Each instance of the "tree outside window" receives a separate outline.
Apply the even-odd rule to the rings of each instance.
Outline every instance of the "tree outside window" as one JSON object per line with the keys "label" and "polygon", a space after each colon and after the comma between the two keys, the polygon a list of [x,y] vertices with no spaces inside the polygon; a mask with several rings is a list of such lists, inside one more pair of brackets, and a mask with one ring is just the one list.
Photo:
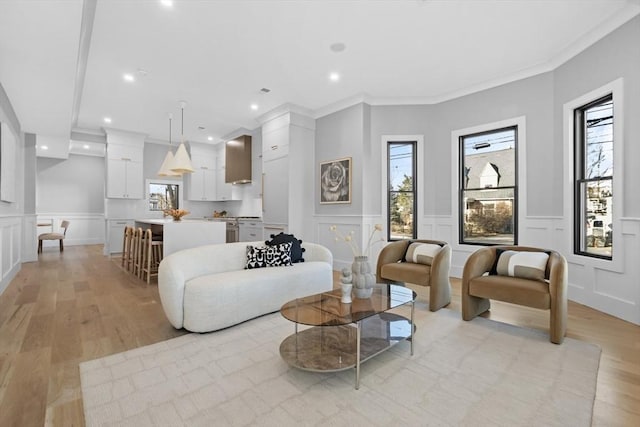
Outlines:
{"label": "tree outside window", "polygon": [[415,175],[416,165],[416,142],[388,142],[388,228],[388,240],[395,240],[417,238],[417,229],[415,220],[416,204],[416,179]]}

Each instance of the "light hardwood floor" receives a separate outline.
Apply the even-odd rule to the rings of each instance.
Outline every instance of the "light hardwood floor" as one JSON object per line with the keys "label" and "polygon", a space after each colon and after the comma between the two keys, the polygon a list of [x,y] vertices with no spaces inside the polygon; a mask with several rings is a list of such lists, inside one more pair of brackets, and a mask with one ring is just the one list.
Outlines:
{"label": "light hardwood floor", "polygon": [[[80,362],[93,359],[172,338],[187,332],[170,327],[163,314],[155,282],[149,285],[125,272],[119,266],[118,260],[102,256],[102,245],[66,247],[63,254],[53,249],[46,249],[37,262],[23,264],[20,272],[0,297],[0,426],[84,426],[78,366]],[[568,337],[598,344],[602,349],[593,424],[597,426],[640,426],[640,327],[617,319],[581,305],[569,302]],[[494,302],[488,318],[513,324],[546,330],[549,315],[544,311]],[[445,309],[460,311],[459,295],[460,281],[453,278],[454,297],[452,304]],[[426,304],[418,302],[417,309],[426,309]],[[419,292],[421,300],[425,293]]]}

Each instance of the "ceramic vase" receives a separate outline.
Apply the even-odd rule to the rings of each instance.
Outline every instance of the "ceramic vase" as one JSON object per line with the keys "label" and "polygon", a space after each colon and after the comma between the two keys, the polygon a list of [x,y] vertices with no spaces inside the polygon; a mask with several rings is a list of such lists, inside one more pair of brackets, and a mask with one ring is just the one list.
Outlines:
{"label": "ceramic vase", "polygon": [[368,298],[372,295],[373,287],[376,281],[375,276],[372,272],[367,256],[356,256],[352,264],[352,281],[355,298]]}
{"label": "ceramic vase", "polygon": [[341,299],[341,303],[347,304],[352,302],[351,295],[353,285],[352,284],[352,271],[348,268],[342,269],[341,286],[341,292],[342,290]]}

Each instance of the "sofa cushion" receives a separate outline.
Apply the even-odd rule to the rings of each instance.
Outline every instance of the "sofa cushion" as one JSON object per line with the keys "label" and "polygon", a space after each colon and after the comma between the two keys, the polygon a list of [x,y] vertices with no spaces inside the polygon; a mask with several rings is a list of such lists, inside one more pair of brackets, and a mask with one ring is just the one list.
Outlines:
{"label": "sofa cushion", "polygon": [[427,265],[431,265],[435,256],[439,253],[442,248],[440,245],[436,244],[424,243],[418,242],[414,242],[409,245],[406,252],[404,259],[407,262],[423,264]]}
{"label": "sofa cushion", "polygon": [[506,250],[496,249],[496,261],[492,270],[493,274],[535,280],[544,280],[547,263],[549,258],[549,254],[545,252],[522,251]]}
{"label": "sofa cushion", "polygon": [[293,263],[304,262],[303,253],[305,249],[301,247],[302,241],[298,239],[292,234],[286,234],[282,232],[276,235],[271,235],[271,240],[265,241],[265,245],[272,246],[278,245],[284,243],[292,243],[291,252],[291,262]]}
{"label": "sofa cushion", "polygon": [[528,306],[541,309],[550,309],[550,302],[549,285],[544,281],[524,279],[515,277],[499,276],[482,276],[474,278],[469,282],[469,294],[474,296],[498,300],[515,304]]}
{"label": "sofa cushion", "polygon": [[291,258],[291,252],[292,242],[277,245],[256,247],[248,244],[246,248],[247,259],[245,268],[250,269],[267,267],[288,266],[292,265]]}
{"label": "sofa cushion", "polygon": [[291,300],[318,293],[332,290],[332,264],[325,262],[308,260],[304,263],[299,263],[286,268],[272,268],[230,271],[199,276],[185,282],[184,291],[184,328],[193,332],[206,332],[228,327],[258,316],[278,311],[283,304]]}
{"label": "sofa cushion", "polygon": [[382,279],[406,283],[411,283],[424,286],[428,286],[429,282],[431,267],[427,265],[416,263],[404,262],[402,263],[390,263],[382,265],[380,275]]}

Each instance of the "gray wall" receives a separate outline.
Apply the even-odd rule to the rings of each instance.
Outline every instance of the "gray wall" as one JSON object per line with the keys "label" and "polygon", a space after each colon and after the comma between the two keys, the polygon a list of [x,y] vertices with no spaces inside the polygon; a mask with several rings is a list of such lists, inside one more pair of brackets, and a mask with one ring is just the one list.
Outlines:
{"label": "gray wall", "polygon": [[[554,137],[557,142],[553,157],[562,157],[563,119],[563,105],[568,102],[594,90],[620,77],[624,78],[624,150],[625,166],[624,170],[625,194],[621,195],[624,201],[624,210],[621,216],[640,217],[640,198],[637,194],[637,183],[640,183],[640,169],[638,165],[640,156],[640,16],[635,18],[555,70],[554,99]],[[561,176],[557,174],[556,179],[560,182]]]}
{"label": "gray wall", "polygon": [[90,214],[104,214],[105,161],[103,157],[83,156],[70,154],[68,160],[63,160],[38,157],[37,162],[37,213],[67,213]]}
{"label": "gray wall", "polygon": [[520,184],[527,186],[527,215],[562,215],[562,189],[561,180],[556,181],[553,177],[560,177],[562,172],[562,157],[552,156],[558,143],[553,139],[553,73],[546,73],[435,105],[431,132],[428,139],[432,141],[436,150],[434,154],[437,160],[435,164],[437,181],[434,207],[436,215],[451,215],[451,202],[457,191],[457,183],[451,183],[451,131],[526,115],[526,153],[519,152],[520,157],[525,153],[527,166],[527,176],[519,178]]}
{"label": "gray wall", "polygon": [[425,176],[418,178],[419,203],[424,203],[425,214],[435,214],[436,181],[440,185],[440,178],[436,174],[438,169],[449,164],[441,161],[448,152],[447,146],[436,145],[430,136],[434,106],[426,105],[405,105],[403,106],[375,106],[371,107],[370,135],[368,140],[371,153],[369,167],[371,171],[369,180],[371,197],[368,201],[367,212],[376,215],[383,215],[383,205],[381,183],[382,166],[382,153],[384,149],[382,145],[382,135],[424,135]]}
{"label": "gray wall", "polygon": [[[319,118],[316,122],[315,147],[315,178],[320,176],[319,163],[346,157],[352,157],[351,186],[352,203],[348,204],[321,205],[319,202],[320,198],[319,193],[316,199],[316,213],[328,215],[360,215],[363,211],[363,174],[365,159],[363,147],[365,133],[364,124],[370,120],[364,116],[369,114],[369,107],[362,104],[358,104],[344,110]],[[317,187],[315,191],[320,191]]]}
{"label": "gray wall", "polygon": [[25,133],[25,143],[24,170],[24,214],[36,214],[36,187],[37,171],[36,148],[36,134]]}

